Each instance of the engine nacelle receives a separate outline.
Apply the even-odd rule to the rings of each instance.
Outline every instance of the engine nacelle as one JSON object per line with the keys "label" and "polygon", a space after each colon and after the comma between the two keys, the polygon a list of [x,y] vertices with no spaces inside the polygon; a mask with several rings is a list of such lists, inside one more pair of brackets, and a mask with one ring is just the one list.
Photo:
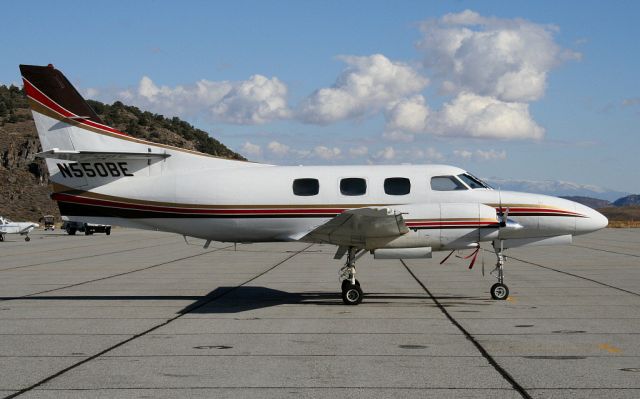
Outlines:
{"label": "engine nacelle", "polygon": [[393,210],[402,214],[409,232],[399,237],[390,240],[380,239],[370,240],[368,249],[382,248],[386,249],[397,248],[430,248],[434,250],[442,250],[474,248],[478,242],[498,239],[499,223],[496,213],[495,208],[479,203],[428,203],[424,204],[417,204],[394,206]]}

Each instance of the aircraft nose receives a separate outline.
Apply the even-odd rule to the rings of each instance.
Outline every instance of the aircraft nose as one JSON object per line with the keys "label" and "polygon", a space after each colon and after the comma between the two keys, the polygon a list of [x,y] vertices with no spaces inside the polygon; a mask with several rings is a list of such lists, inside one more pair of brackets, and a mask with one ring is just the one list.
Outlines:
{"label": "aircraft nose", "polygon": [[580,234],[584,234],[596,231],[606,227],[608,224],[608,219],[603,215],[599,212],[593,209],[580,204],[576,206],[576,211],[584,216],[576,219],[576,235]]}

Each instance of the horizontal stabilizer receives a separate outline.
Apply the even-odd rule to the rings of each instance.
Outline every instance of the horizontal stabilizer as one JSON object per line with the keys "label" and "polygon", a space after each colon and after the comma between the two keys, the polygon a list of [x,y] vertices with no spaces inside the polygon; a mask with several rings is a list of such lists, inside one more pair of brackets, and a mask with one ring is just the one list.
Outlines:
{"label": "horizontal stabilizer", "polygon": [[94,151],[80,151],[60,150],[56,148],[36,154],[36,158],[46,158],[59,159],[73,161],[101,160],[104,159],[165,159],[171,156],[170,154],[164,153],[140,152],[141,153],[131,152],[116,152]]}

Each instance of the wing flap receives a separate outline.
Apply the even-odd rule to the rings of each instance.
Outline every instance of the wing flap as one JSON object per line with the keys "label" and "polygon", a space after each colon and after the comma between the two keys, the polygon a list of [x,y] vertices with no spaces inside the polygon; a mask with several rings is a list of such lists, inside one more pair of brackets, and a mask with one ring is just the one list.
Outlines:
{"label": "wing flap", "polygon": [[367,241],[374,239],[396,238],[409,232],[401,213],[396,212],[388,208],[360,208],[346,211],[335,217],[324,224],[314,229],[302,238],[303,241],[307,241],[327,243],[344,246],[353,246],[367,248]]}

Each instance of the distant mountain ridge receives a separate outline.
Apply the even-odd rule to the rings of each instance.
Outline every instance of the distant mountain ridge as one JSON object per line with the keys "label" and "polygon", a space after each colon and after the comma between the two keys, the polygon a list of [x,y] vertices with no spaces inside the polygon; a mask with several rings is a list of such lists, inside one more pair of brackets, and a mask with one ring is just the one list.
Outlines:
{"label": "distant mountain ridge", "polygon": [[[49,177],[44,162],[35,158],[35,154],[41,151],[41,147],[26,96],[20,87],[0,85],[0,183],[0,214],[14,220],[27,220],[37,222],[44,214],[51,214],[59,217],[59,211],[54,201],[50,200]],[[176,117],[168,118],[117,102],[110,105],[95,101],[89,100],[91,106],[107,124],[130,135],[150,141],[193,150],[229,159],[245,160],[245,158],[231,150],[205,132]]]}
{"label": "distant mountain ridge", "polygon": [[625,206],[639,206],[640,204],[640,195],[639,195],[633,194],[635,195],[631,195],[621,198],[620,198],[613,202],[613,205],[618,207]]}
{"label": "distant mountain ridge", "polygon": [[561,198],[567,199],[590,207],[594,209],[597,209],[611,206],[611,201],[603,200],[595,198],[580,196],[561,196]]}
{"label": "distant mountain ridge", "polygon": [[555,196],[570,197],[586,197],[608,201],[612,202],[622,197],[627,197],[630,193],[613,190],[593,185],[589,185],[563,181],[545,180],[527,180],[505,179],[493,177],[484,179],[495,188],[499,188],[503,190],[518,191],[536,193]]}

